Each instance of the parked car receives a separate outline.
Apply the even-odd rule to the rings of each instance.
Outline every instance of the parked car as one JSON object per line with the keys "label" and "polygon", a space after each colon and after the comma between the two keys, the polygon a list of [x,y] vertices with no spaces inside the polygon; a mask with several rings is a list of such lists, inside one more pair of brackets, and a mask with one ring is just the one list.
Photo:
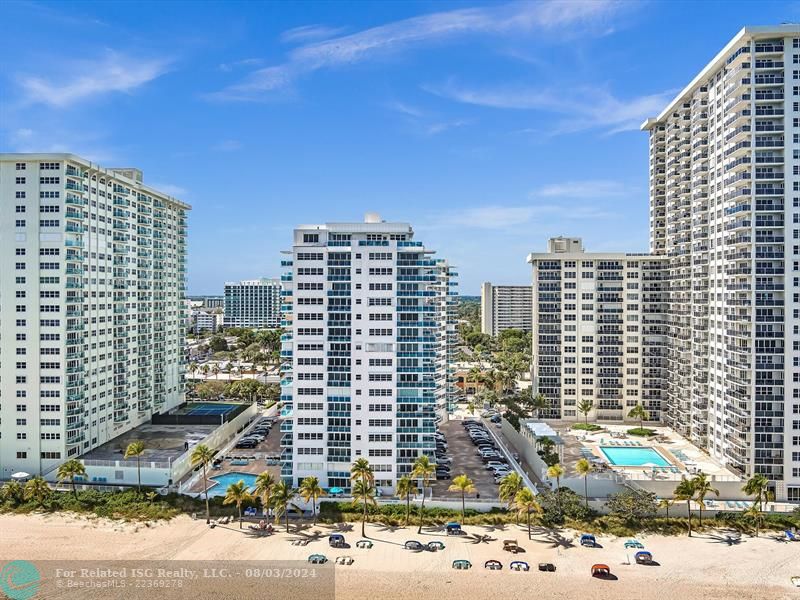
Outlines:
{"label": "parked car", "polygon": [[436,479],[439,480],[450,480],[452,475],[448,472],[436,470]]}
{"label": "parked car", "polygon": [[492,469],[496,467],[508,467],[507,463],[500,461],[494,460],[490,460],[485,464],[485,468],[490,469]]}

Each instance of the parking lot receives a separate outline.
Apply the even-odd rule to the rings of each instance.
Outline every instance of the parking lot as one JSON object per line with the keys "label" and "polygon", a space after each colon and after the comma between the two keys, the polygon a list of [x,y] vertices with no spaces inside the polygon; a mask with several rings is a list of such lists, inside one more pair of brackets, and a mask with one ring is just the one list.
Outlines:
{"label": "parking lot", "polygon": [[[447,421],[440,426],[440,431],[445,435],[448,446],[447,455],[452,458],[451,469],[451,476],[455,477],[463,473],[473,481],[480,498],[498,498],[498,487],[494,482],[493,472],[485,468],[485,464],[477,452],[477,448],[472,442],[463,426],[461,421]],[[434,481],[433,488],[433,497],[452,499],[461,496],[457,493],[447,491],[452,481],[448,480]]]}

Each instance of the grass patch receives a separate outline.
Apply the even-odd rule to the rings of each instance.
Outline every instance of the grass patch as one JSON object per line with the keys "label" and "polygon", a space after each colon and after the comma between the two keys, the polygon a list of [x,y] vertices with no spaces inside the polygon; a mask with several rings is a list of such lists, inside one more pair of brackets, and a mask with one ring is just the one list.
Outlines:
{"label": "grass patch", "polygon": [[651,429],[642,427],[635,428],[627,429],[627,433],[630,435],[642,437],[649,437],[654,435],[655,431]]}
{"label": "grass patch", "polygon": [[581,430],[585,431],[594,432],[599,431],[603,429],[602,427],[593,423],[575,423],[571,428],[575,430]]}

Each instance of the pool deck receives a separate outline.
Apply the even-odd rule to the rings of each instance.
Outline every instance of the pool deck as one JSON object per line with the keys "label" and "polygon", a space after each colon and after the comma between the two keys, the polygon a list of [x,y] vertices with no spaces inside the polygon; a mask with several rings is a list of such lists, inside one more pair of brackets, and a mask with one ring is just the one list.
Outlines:
{"label": "pool deck", "polygon": [[[561,421],[547,421],[564,440],[563,461],[568,476],[578,476],[575,472],[575,464],[582,456],[581,449],[589,449],[594,456],[608,462],[600,447],[609,446],[641,448],[650,447],[657,451],[677,469],[678,473],[657,473],[653,478],[652,467],[616,465],[609,465],[608,468],[623,472],[635,478],[680,479],[681,475],[690,476],[698,470],[722,480],[740,478],[715,459],[667,427],[645,425],[656,432],[650,439],[629,435],[625,432],[636,425],[622,424],[596,423],[604,429],[594,433],[570,429],[575,422]],[[642,446],[629,446],[630,442],[639,442]]]}

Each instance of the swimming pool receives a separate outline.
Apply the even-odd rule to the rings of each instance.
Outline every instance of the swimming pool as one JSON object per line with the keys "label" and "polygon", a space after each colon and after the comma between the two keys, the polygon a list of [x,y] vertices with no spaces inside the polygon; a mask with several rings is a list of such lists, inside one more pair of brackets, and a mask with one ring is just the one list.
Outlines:
{"label": "swimming pool", "polygon": [[654,449],[649,447],[600,447],[600,449],[612,465],[625,466],[651,466],[664,467],[671,466],[670,462]]}
{"label": "swimming pool", "polygon": [[247,487],[252,493],[255,484],[257,476],[252,474],[236,472],[231,472],[225,474],[211,477],[211,479],[217,483],[208,489],[209,497],[220,496],[224,496],[229,485],[233,483],[237,483],[242,479]]}

